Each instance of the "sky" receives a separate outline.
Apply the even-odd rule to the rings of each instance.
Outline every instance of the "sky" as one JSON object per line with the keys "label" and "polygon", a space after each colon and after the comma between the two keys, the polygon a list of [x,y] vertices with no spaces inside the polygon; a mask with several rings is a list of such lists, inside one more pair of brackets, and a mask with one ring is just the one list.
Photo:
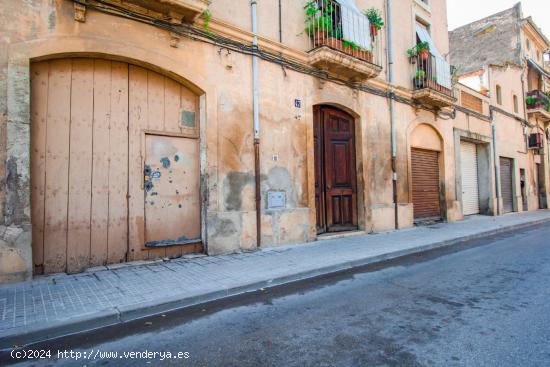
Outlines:
{"label": "sky", "polygon": [[[520,0],[447,0],[448,15],[449,31],[456,28],[509,8],[516,4]],[[548,38],[550,38],[550,0],[522,0],[523,17],[532,16],[535,22]]]}

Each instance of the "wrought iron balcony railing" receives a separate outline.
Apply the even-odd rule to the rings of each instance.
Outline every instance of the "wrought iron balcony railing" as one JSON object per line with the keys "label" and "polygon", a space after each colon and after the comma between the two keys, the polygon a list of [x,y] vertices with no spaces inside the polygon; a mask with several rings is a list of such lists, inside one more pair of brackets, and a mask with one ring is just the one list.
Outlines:
{"label": "wrought iron balcony railing", "polygon": [[413,56],[411,59],[413,74],[413,90],[431,89],[451,97],[453,97],[452,82],[452,67],[441,58],[436,57],[428,53]]}
{"label": "wrought iron balcony railing", "polygon": [[342,5],[334,0],[315,0],[309,1],[306,7],[306,32],[309,37],[310,50],[314,50],[321,47],[327,47],[366,62],[379,66],[382,64],[382,57],[381,36],[375,28],[371,26],[367,17],[358,10],[355,6],[347,5]]}
{"label": "wrought iron balcony railing", "polygon": [[541,109],[545,111],[550,111],[550,99],[548,95],[543,92],[539,90],[534,90],[527,93],[526,104],[528,110],[537,109]]}

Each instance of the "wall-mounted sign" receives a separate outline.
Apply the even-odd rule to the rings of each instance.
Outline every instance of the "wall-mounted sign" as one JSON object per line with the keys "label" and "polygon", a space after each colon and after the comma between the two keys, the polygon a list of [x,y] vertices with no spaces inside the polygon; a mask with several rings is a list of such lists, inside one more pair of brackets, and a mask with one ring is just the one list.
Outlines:
{"label": "wall-mounted sign", "polygon": [[284,208],[286,204],[286,193],[283,191],[268,191],[267,194],[267,209],[273,209]]}

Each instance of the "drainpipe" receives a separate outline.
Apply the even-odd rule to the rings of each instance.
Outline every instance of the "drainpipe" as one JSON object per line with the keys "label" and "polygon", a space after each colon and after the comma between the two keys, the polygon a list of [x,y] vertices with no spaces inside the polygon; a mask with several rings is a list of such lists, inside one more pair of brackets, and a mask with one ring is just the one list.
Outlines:
{"label": "drainpipe", "polygon": [[500,215],[500,196],[501,198],[500,189],[500,177],[498,169],[497,159],[496,132],[496,125],[494,117],[494,112],[492,108],[490,108],[490,112],[491,126],[492,134],[493,156],[494,163],[495,185],[495,190],[497,201],[497,209],[496,216]]}
{"label": "drainpipe", "polygon": [[[495,192],[497,200],[497,209],[496,216],[500,215],[500,200],[501,196],[500,189],[500,172],[499,172],[497,159],[498,159],[497,147],[496,128],[495,116],[494,111],[491,104],[491,99],[489,102],[489,111],[490,115],[492,136],[493,154],[494,167],[495,183]],[[488,65],[486,69],[487,75],[487,82],[489,90],[492,91],[490,67]]]}
{"label": "drainpipe", "polygon": [[394,215],[395,229],[399,228],[398,204],[397,187],[397,149],[396,136],[394,91],[393,88],[394,76],[393,65],[394,67],[392,44],[393,35],[392,28],[392,0],[387,0],[386,12],[387,22],[386,20],[387,28],[387,48],[388,70],[388,79],[390,86],[389,106],[390,114],[391,136],[391,154],[392,176],[393,199],[394,207]]}
{"label": "drainpipe", "polygon": [[[254,141],[255,167],[255,190],[256,212],[257,247],[261,247],[261,195],[260,162],[260,128],[259,105],[259,91],[258,68],[258,57],[254,54],[252,58],[253,97],[253,119]],[[256,50],[258,46],[257,29],[257,0],[251,0],[252,30],[253,36],[253,48]]]}
{"label": "drainpipe", "polygon": [[281,44],[283,40],[282,33],[282,0],[279,0],[278,3],[279,21],[279,41]]}

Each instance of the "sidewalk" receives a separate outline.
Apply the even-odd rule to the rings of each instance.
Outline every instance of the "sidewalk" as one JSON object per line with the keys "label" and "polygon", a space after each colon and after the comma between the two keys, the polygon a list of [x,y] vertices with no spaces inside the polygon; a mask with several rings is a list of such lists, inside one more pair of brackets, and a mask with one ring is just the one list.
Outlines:
{"label": "sidewalk", "polygon": [[212,257],[204,256],[184,258],[144,265],[134,265],[73,275],[59,274],[41,277],[22,283],[0,286],[0,348],[6,348],[76,332],[114,324],[228,296],[369,264],[458,243],[462,241],[545,222],[550,222],[550,211],[534,212],[493,217],[475,216],[459,222],[414,228],[374,235],[363,235],[267,249],[255,252]]}

